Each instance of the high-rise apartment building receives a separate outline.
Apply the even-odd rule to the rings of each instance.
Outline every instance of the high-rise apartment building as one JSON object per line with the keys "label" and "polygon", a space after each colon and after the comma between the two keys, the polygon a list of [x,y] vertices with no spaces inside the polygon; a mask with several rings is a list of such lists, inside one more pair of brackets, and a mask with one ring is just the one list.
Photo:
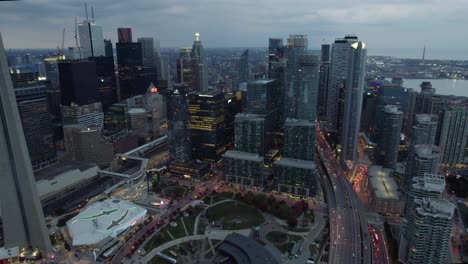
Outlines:
{"label": "high-rise apartment building", "polygon": [[208,70],[205,56],[203,46],[200,39],[200,35],[197,31],[195,34],[195,40],[191,52],[192,77],[193,81],[193,90],[200,92],[206,92],[208,89]]}
{"label": "high-rise apartment building", "polygon": [[263,156],[266,150],[265,131],[265,118],[260,115],[239,113],[235,117],[235,150],[245,152],[254,153]]}
{"label": "high-rise apartment building", "polygon": [[326,62],[322,62],[320,65],[319,72],[319,80],[317,96],[317,115],[320,120],[325,120],[327,105],[328,88],[330,72],[330,63],[331,62],[327,61]]}
{"label": "high-rise apartment building", "polygon": [[191,133],[192,154],[193,158],[213,162],[218,160],[225,149],[224,129],[225,123],[225,115],[224,94],[220,91],[212,91],[204,93],[199,92],[189,93],[189,125]]}
{"label": "high-rise apartment building", "polygon": [[249,67],[249,53],[247,48],[242,54],[240,58],[239,65],[239,83],[243,83],[248,82],[249,78],[249,72],[250,74]]}
{"label": "high-rise apartment building", "polygon": [[298,101],[304,98],[299,98],[299,90],[304,90],[304,85],[303,81],[307,79],[307,77],[302,75],[305,74],[300,67],[300,59],[302,56],[307,54],[308,46],[308,39],[306,35],[289,35],[287,46],[285,52],[287,58],[285,72],[285,88],[283,92],[284,100],[283,98],[284,105],[284,109],[283,118],[297,118]]}
{"label": "high-rise apartment building", "polygon": [[318,187],[318,174],[316,170],[316,165],[313,161],[299,160],[298,159],[282,158],[283,159],[274,162],[274,174],[278,185],[277,190],[281,192],[285,192],[303,196],[308,197],[313,196],[317,193]]}
{"label": "high-rise apartment building", "polygon": [[105,50],[103,34],[102,27],[97,25],[94,20],[86,20],[79,24],[78,25],[78,30],[80,45],[81,58],[86,59],[90,57],[94,57],[105,56]]}
{"label": "high-rise apartment building", "polygon": [[440,157],[440,151],[439,147],[432,145],[414,145],[411,159],[408,160],[406,166],[406,177],[407,183],[411,182],[412,178],[417,177],[423,177],[425,173],[433,174],[437,173]]}
{"label": "high-rise apartment building", "polygon": [[341,128],[342,118],[340,117],[343,110],[343,105],[339,103],[340,99],[343,100],[346,81],[350,78],[348,69],[349,65],[348,61],[352,44],[358,42],[358,38],[355,36],[345,36],[345,39],[338,39],[332,44],[331,59],[331,64],[328,88],[327,103],[326,114],[327,130],[335,132],[339,131]]}
{"label": "high-rise apartment building", "polygon": [[[366,51],[364,43],[356,40],[355,42],[349,45],[348,52],[347,65],[346,70],[347,70],[344,94],[343,125],[341,131],[341,157],[343,161],[355,161],[357,158],[357,151],[360,122],[362,107],[363,94],[366,63]],[[330,87],[330,91],[334,87]],[[333,60],[332,62],[332,69],[333,67]],[[332,76],[333,78],[337,76]],[[334,103],[336,106],[336,101]]]}
{"label": "high-rise apartment building", "polygon": [[406,254],[400,254],[399,259],[402,263],[413,264],[425,263],[432,264],[442,264],[446,263],[448,251],[449,242],[454,214],[455,206],[451,203],[445,200],[439,199],[427,198],[417,199],[414,200],[413,212],[410,215],[405,231],[402,242],[408,249]]}
{"label": "high-rise apartment building", "polygon": [[319,73],[319,62],[318,57],[314,55],[307,54],[299,57],[299,73],[297,73],[296,93],[296,97],[294,98],[296,107],[296,114],[290,117],[299,119],[308,120],[314,122],[316,118],[317,104],[318,89]]}
{"label": "high-rise apartment building", "polygon": [[396,166],[398,155],[401,137],[401,133],[403,118],[403,112],[399,111],[397,107],[388,105],[389,106],[385,106],[384,114],[384,124],[381,135],[382,136],[379,146],[379,154],[383,156],[383,163],[384,167],[392,169],[396,169]]}
{"label": "high-rise apartment building", "polygon": [[244,152],[235,150],[228,150],[222,155],[223,161],[223,173],[227,182],[233,182],[244,185],[256,186],[260,186],[264,183],[263,166],[264,168],[263,160],[265,159],[257,154]]}
{"label": "high-rise apartment building", "polygon": [[465,156],[467,144],[468,130],[468,109],[459,107],[460,108],[451,108],[444,111],[439,144],[441,152],[441,163],[444,165],[452,166],[465,163]]}
{"label": "high-rise apartment building", "polygon": [[288,118],[285,122],[284,129],[284,140],[283,153],[284,157],[295,159],[313,161],[315,150],[315,124],[311,121],[307,120],[303,120],[293,119]]}
{"label": "high-rise apartment building", "polygon": [[429,145],[433,145],[435,142],[436,131],[437,131],[438,118],[436,115],[424,114],[419,114],[415,116],[414,126],[412,127],[411,146],[424,144]]}
{"label": "high-rise apartment building", "polygon": [[6,252],[8,257],[14,257],[19,255],[20,250],[31,247],[35,249],[37,248],[48,254],[51,249],[51,243],[48,234],[45,221],[35,183],[31,164],[24,135],[19,112],[16,103],[14,91],[9,73],[5,52],[2,39],[0,34],[0,88],[0,140],[0,169],[2,177],[0,177],[0,204],[2,225],[1,227],[3,244],[1,248],[2,252]]}

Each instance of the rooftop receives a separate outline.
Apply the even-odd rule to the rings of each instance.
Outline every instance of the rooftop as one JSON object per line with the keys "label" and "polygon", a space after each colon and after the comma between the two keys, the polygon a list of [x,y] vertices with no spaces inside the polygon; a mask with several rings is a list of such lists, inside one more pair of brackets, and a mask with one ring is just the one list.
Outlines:
{"label": "rooftop", "polygon": [[442,175],[432,174],[426,173],[425,172],[424,177],[414,177],[413,180],[413,188],[418,187],[423,188],[428,191],[436,192],[441,193],[445,190],[446,183],[445,181],[445,177]]}
{"label": "rooftop", "polygon": [[266,84],[276,81],[273,79],[266,79],[262,80],[258,80],[250,82],[248,83],[251,84]]}
{"label": "rooftop", "polygon": [[426,124],[436,123],[437,121],[437,117],[436,115],[424,114],[417,114],[415,118],[415,119],[417,123]]}
{"label": "rooftop", "polygon": [[141,108],[131,108],[130,110],[129,108],[127,112],[130,114],[141,114],[146,113],[146,110]]}
{"label": "rooftop", "polygon": [[455,209],[455,205],[446,200],[440,199],[423,198],[425,199],[414,199],[417,206],[416,210],[420,215],[424,215],[439,218],[452,219]]}
{"label": "rooftop", "polygon": [[285,126],[314,126],[316,125],[312,122],[308,120],[300,119],[287,118],[285,122]]}
{"label": "rooftop", "polygon": [[265,120],[265,119],[263,115],[253,114],[243,113],[239,113],[235,115],[235,119],[238,120],[255,120],[260,121]]}
{"label": "rooftop", "polygon": [[414,148],[414,150],[418,157],[425,158],[435,158],[439,157],[440,150],[439,147],[438,147],[434,145],[415,145]]}
{"label": "rooftop", "polygon": [[266,249],[260,244],[251,238],[237,233],[232,233],[227,236],[219,248],[221,251],[225,252],[230,255],[235,259],[237,263],[248,264],[265,264],[263,263],[275,264],[280,263],[280,259],[270,253],[270,251]]}
{"label": "rooftop", "polygon": [[301,160],[297,159],[285,158],[281,158],[283,159],[274,162],[274,165],[279,166],[292,167],[306,169],[314,169],[316,168],[316,164],[312,161]]}
{"label": "rooftop", "polygon": [[390,176],[393,170],[386,168],[381,167],[383,166],[371,166],[368,171],[368,176],[375,194],[378,198],[389,199],[399,199],[398,192],[398,187],[395,181]]}
{"label": "rooftop", "polygon": [[35,177],[36,181],[46,180],[50,180],[60,176],[61,174],[74,170],[85,171],[97,165],[93,163],[85,163],[71,160],[67,160],[65,161],[61,161],[54,165],[43,170],[36,172],[35,173]]}
{"label": "rooftop", "polygon": [[86,245],[91,245],[96,244],[108,237],[116,237],[120,232],[137,223],[146,215],[147,210],[130,202],[123,200],[115,200],[110,199],[95,203],[86,208],[79,214],[67,222],[67,226],[73,241],[73,246]]}
{"label": "rooftop", "polygon": [[227,158],[239,159],[252,161],[261,162],[263,161],[263,157],[262,157],[257,154],[239,151],[231,150],[227,150],[222,156],[222,157]]}

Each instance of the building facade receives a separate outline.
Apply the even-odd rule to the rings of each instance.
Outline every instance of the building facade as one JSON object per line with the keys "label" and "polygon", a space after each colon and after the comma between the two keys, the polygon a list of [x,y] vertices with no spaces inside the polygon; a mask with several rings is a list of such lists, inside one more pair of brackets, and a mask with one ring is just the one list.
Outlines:
{"label": "building facade", "polygon": [[97,78],[96,65],[95,61],[83,60],[78,61],[62,61],[58,63],[61,97],[61,104],[68,106],[74,103],[81,105],[96,103],[99,97]]}
{"label": "building facade", "polygon": [[313,161],[309,161],[286,158],[282,159],[274,162],[274,171],[275,179],[277,183],[277,190],[280,192],[284,192],[302,196],[309,197],[316,195],[318,188],[318,174],[316,170],[316,166]]}
{"label": "building facade", "polygon": [[265,131],[265,118],[259,115],[238,113],[235,117],[235,150],[239,151],[252,153],[257,154],[263,156],[266,150]]}
{"label": "building facade", "polygon": [[78,25],[78,30],[80,45],[81,59],[86,59],[90,57],[94,57],[105,56],[105,50],[103,34],[102,27],[97,25],[94,20],[86,20]]}
{"label": "building facade", "polygon": [[264,166],[263,162],[264,158],[256,154],[238,151],[229,150],[222,155],[223,163],[223,170],[224,176],[226,181],[240,184],[244,185],[257,186],[261,186],[264,182],[263,168]]}
{"label": "building facade", "polygon": [[189,94],[189,126],[191,134],[191,141],[193,158],[203,160],[209,162],[214,162],[218,160],[225,149],[224,133],[225,117],[224,94],[218,90],[205,93],[195,92]]}
{"label": "building facade", "polygon": [[366,54],[365,43],[358,41],[350,45],[347,70],[344,96],[343,125],[341,131],[341,157],[343,161],[356,161],[357,157],[358,135],[359,137],[360,122],[362,107],[363,94],[366,63]]}
{"label": "building facade", "polygon": [[448,166],[456,166],[465,163],[465,154],[467,145],[468,129],[468,110],[464,108],[452,108],[444,111],[439,144],[441,151],[441,164]]}
{"label": "building facade", "polygon": [[315,125],[312,121],[304,120],[292,119],[288,118],[285,122],[284,129],[284,138],[283,155],[288,158],[311,161],[314,160],[315,146]]}

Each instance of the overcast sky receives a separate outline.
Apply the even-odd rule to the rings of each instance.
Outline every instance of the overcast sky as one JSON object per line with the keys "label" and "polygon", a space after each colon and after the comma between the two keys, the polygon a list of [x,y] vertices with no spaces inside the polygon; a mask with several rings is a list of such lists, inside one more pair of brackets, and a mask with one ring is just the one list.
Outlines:
{"label": "overcast sky", "polygon": [[[430,48],[466,48],[468,41],[468,0],[296,0],[128,0],[124,1],[112,0],[87,0],[88,6],[94,6],[96,24],[103,26],[104,37],[116,40],[118,27],[133,27],[134,39],[138,37],[158,37],[162,47],[191,46],[195,32],[199,31],[204,47],[266,47],[268,37],[286,37],[290,34],[305,34],[309,36],[309,48],[318,49],[323,40],[329,42],[348,33],[355,33],[365,42],[369,49],[406,48],[421,48],[425,44]],[[85,15],[83,1],[47,0],[25,0],[13,2],[0,2],[0,30],[7,48],[54,48],[61,40],[61,31],[65,27],[67,31],[65,46],[74,46],[74,16],[78,16],[78,20],[82,21]]]}

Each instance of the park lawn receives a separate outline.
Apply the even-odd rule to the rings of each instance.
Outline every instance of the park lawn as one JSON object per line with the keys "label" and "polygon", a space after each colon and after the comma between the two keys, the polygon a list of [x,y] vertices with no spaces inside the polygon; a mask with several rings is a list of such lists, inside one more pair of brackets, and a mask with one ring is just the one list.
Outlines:
{"label": "park lawn", "polygon": [[190,216],[183,218],[185,225],[187,229],[188,233],[189,236],[193,235],[195,222],[196,218],[196,215],[191,215],[193,216]]}
{"label": "park lawn", "polygon": [[245,204],[238,201],[231,201],[222,203],[207,209],[207,217],[210,222],[217,220],[221,220],[223,225],[223,229],[229,230],[233,230],[249,228],[255,225],[261,225],[265,220],[263,216],[258,212],[256,208]]}
{"label": "park lawn", "polygon": [[[168,231],[171,233],[174,238],[175,239],[186,236],[185,230],[183,226],[181,218],[180,218],[176,220],[177,225],[176,227],[172,227],[169,223],[166,228],[166,231]],[[168,232],[165,233],[168,235],[170,235],[166,233]]]}

